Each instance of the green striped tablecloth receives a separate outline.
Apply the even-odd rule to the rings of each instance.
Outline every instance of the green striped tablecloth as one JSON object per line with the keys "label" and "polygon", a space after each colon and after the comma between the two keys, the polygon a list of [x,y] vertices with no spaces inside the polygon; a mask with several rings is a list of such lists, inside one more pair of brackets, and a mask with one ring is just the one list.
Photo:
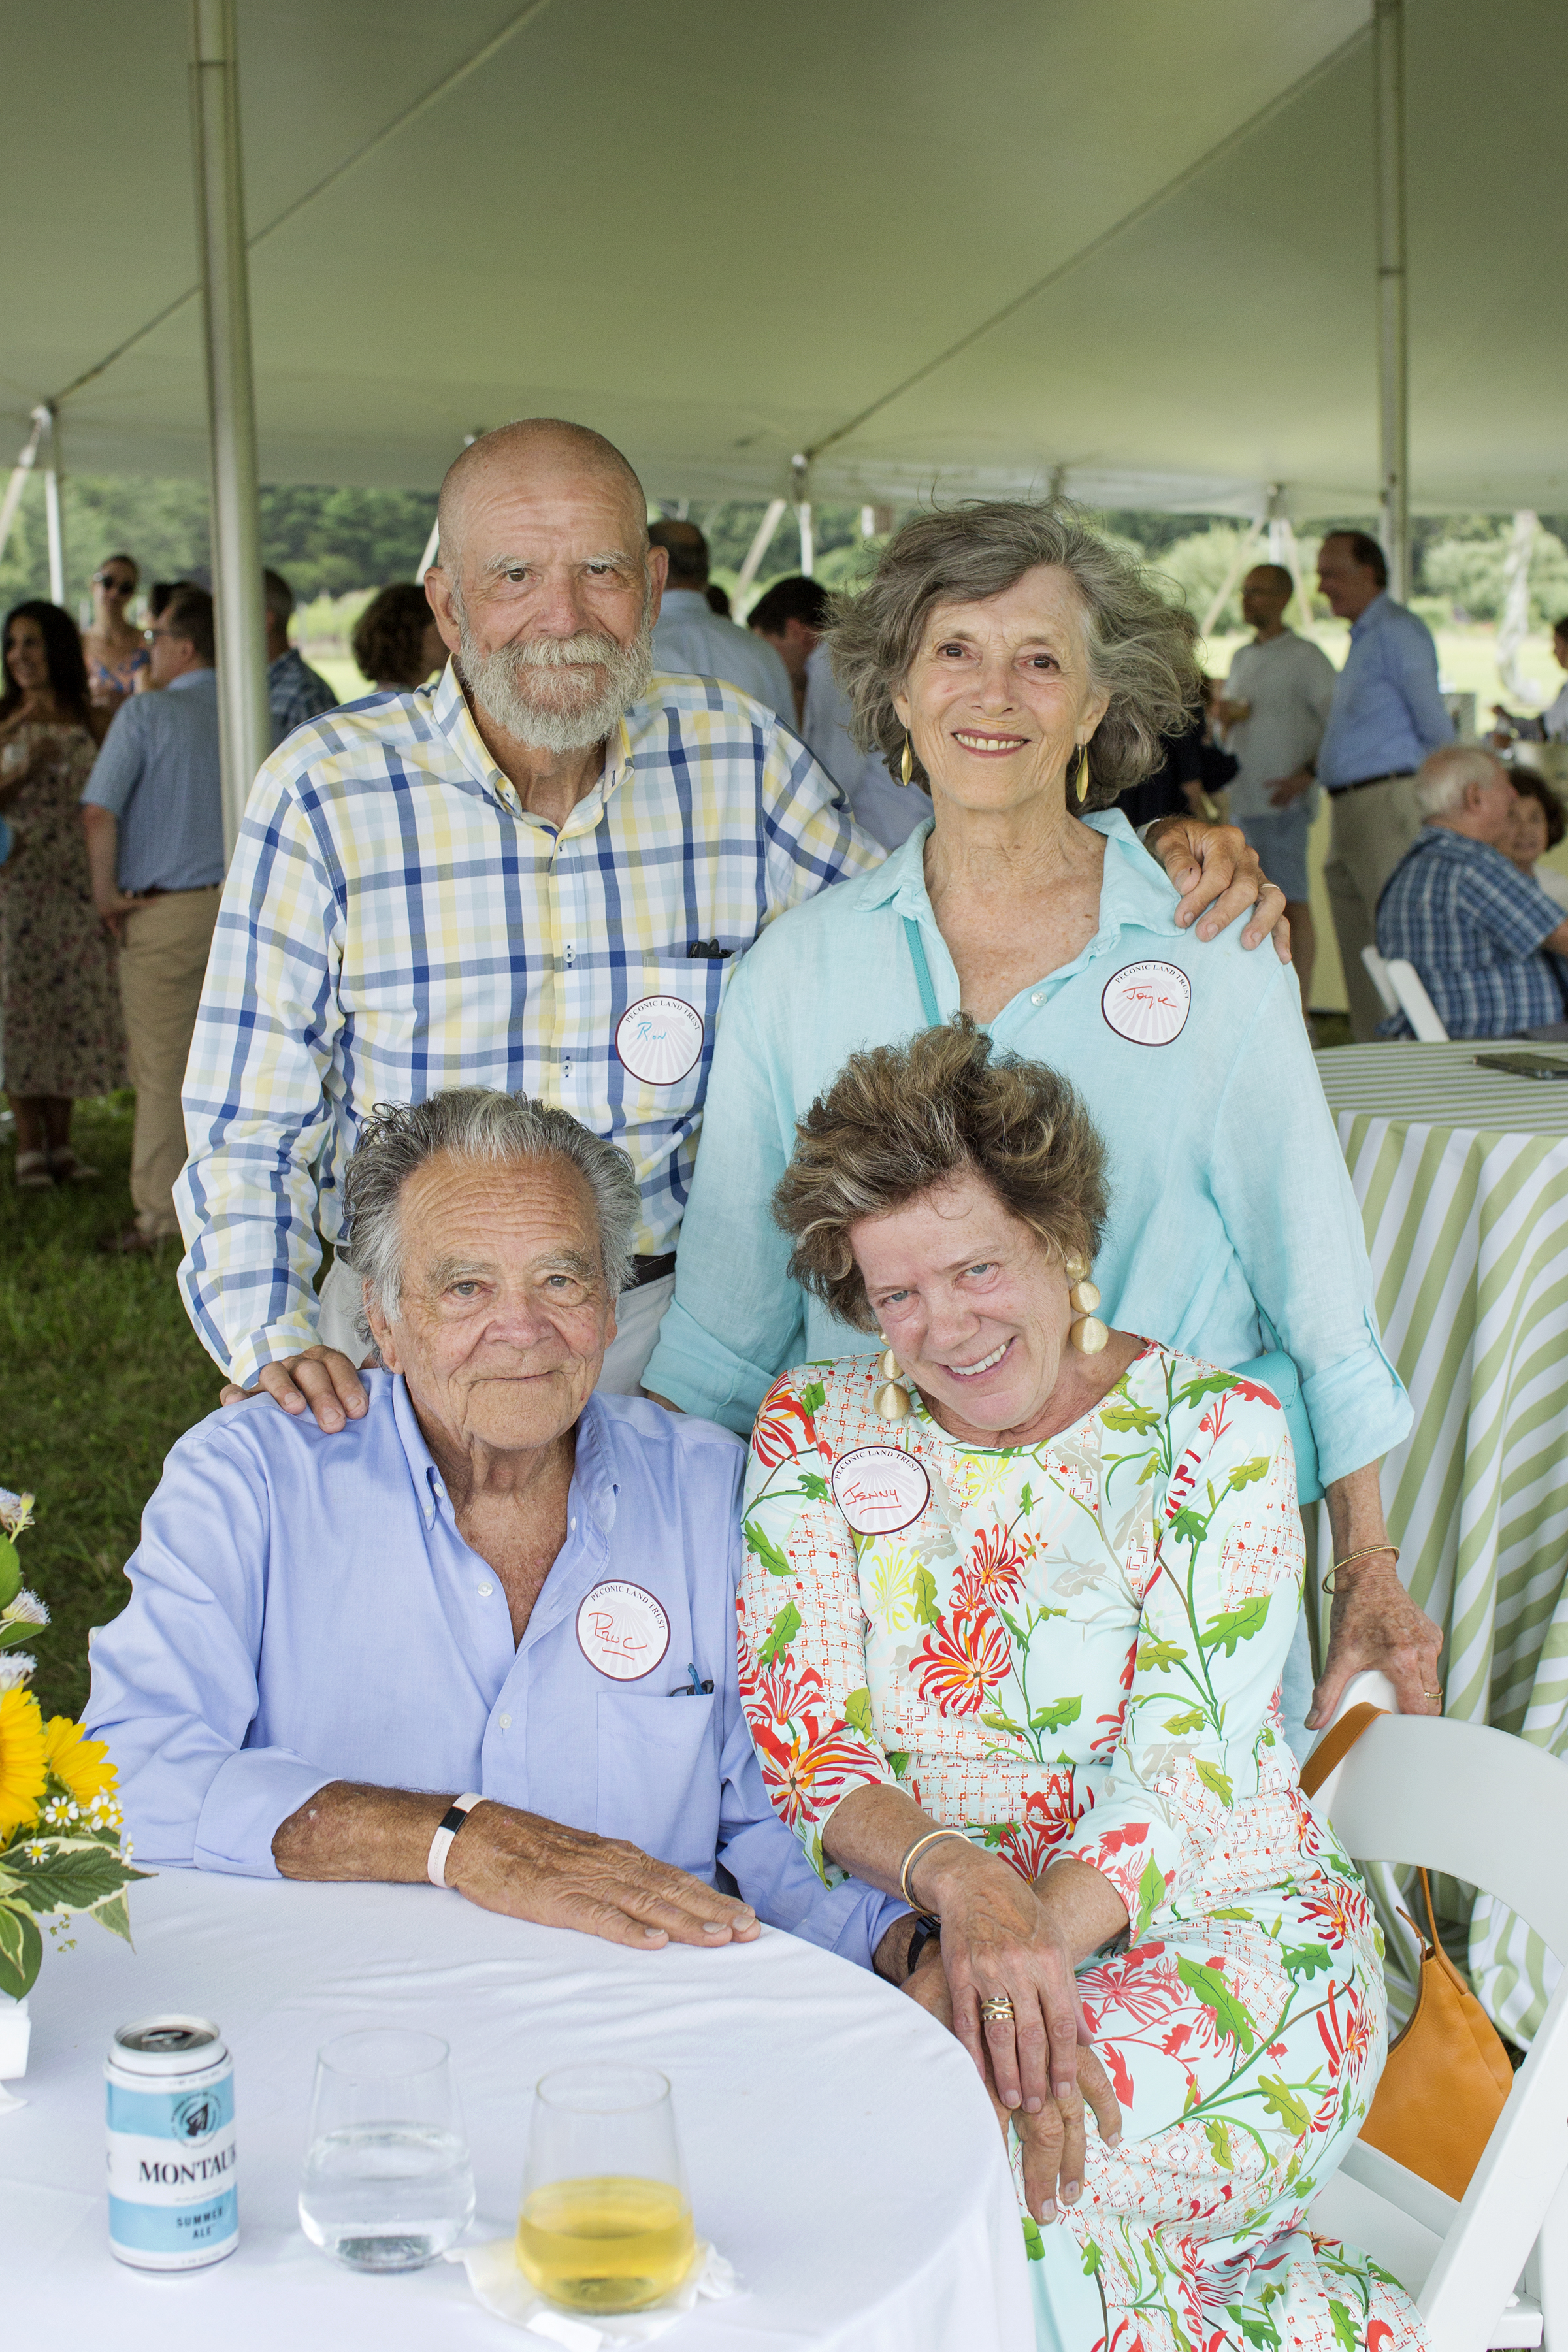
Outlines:
{"label": "green striped tablecloth", "polygon": [[[1416,1419],[1409,1440],[1386,1458],[1382,1485],[1391,1534],[1403,1548],[1402,1572],[1413,1594],[1446,1632],[1442,1665],[1447,1715],[1498,1726],[1568,1756],[1568,1083],[1511,1079],[1474,1066],[1484,1044],[1406,1042],[1327,1050],[1316,1059],[1363,1217],[1384,1344],[1410,1391]],[[1483,1898],[1471,1912],[1469,1960],[1476,1990],[1500,2026],[1522,2042],[1538,2028],[1557,1969],[1539,1938]]]}

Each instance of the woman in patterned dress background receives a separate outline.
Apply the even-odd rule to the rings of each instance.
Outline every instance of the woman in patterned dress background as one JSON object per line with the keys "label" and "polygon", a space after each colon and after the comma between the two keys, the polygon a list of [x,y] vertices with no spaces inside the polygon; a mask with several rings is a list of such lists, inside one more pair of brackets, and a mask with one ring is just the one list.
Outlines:
{"label": "woman in patterned dress background", "polygon": [[1302,2221],[1368,2110],[1386,2047],[1380,1935],[1356,1872],[1303,1799],[1276,1704],[1301,1591],[1301,1536],[1286,1419],[1268,1391],[1095,1319],[1084,1279],[1106,1212],[1102,1147],[1069,1086],[963,1023],[858,1055],[806,1116],[774,1209],[795,1244],[791,1272],[848,1322],[882,1332],[892,1363],[853,1358],[785,1373],[767,1397],[751,1443],[741,1615],[742,1692],[773,1801],[824,1874],[900,1885],[941,1927],[920,1953],[908,1990],[965,2041],[1015,2140],[1041,2344],[1055,2352],[1404,2351],[1423,2339],[1409,2299],[1353,2249],[1315,2243]]}
{"label": "woman in patterned dress background", "polygon": [[15,836],[14,851],[0,870],[0,1048],[16,1137],[16,1182],[20,1190],[48,1190],[54,1183],[90,1181],[98,1174],[70,1147],[73,1101],[103,1094],[125,1083],[125,1053],[112,946],[94,909],[79,803],[98,749],[84,660],[76,627],[61,608],[37,599],[13,608],[4,629],[4,692],[0,694],[0,809]]}

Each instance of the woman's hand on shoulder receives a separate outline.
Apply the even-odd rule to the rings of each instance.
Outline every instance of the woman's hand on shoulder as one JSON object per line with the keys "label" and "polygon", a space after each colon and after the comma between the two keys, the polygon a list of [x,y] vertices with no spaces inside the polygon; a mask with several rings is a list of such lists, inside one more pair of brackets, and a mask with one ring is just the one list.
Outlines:
{"label": "woman's hand on shoulder", "polygon": [[1207,824],[1193,816],[1171,816],[1151,833],[1147,844],[1182,896],[1174,918],[1184,929],[1196,923],[1198,940],[1209,942],[1241,918],[1249,918],[1241,942],[1249,950],[1271,936],[1280,962],[1290,963],[1290,937],[1284,894],[1264,877],[1258,856],[1237,826]]}

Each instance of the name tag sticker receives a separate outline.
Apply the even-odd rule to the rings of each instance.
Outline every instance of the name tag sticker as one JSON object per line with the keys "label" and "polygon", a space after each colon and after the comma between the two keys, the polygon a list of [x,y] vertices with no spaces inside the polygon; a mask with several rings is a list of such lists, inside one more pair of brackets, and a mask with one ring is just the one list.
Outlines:
{"label": "name tag sticker", "polygon": [[644,1083],[661,1087],[677,1083],[695,1066],[700,1055],[704,1033],[703,1016],[690,1003],[675,996],[658,995],[645,998],[629,1006],[616,1027],[615,1049],[624,1066]]}
{"label": "name tag sticker", "polygon": [[1144,961],[1124,967],[1111,977],[1101,996],[1102,1013],[1107,1023],[1118,1035],[1142,1045],[1162,1046],[1173,1042],[1184,1026],[1191,1007],[1191,982],[1182,969],[1163,961]]}
{"label": "name tag sticker", "polygon": [[660,1602],[645,1589],[626,1581],[611,1580],[596,1585],[579,1605],[575,1631],[580,1648],[592,1665],[611,1679],[626,1682],[641,1679],[655,1670],[666,1655],[670,1643],[669,1621]]}
{"label": "name tag sticker", "polygon": [[829,1481],[835,1500],[855,1533],[870,1537],[898,1533],[923,1514],[931,1496],[931,1481],[921,1461],[894,1446],[876,1445],[854,1449],[837,1459]]}

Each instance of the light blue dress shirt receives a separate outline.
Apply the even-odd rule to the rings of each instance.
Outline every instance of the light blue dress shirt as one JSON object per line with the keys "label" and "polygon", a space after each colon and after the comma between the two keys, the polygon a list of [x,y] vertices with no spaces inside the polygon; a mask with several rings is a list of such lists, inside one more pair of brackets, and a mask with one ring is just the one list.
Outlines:
{"label": "light blue dress shirt", "polygon": [[651,640],[656,672],[713,677],[762,703],[794,730],[797,724],[793,686],[780,656],[762,637],[712,611],[700,591],[667,589]]}
{"label": "light blue dress shirt", "polygon": [[[1109,1321],[1224,1367],[1237,1367],[1278,1343],[1296,1360],[1325,1484],[1378,1457],[1409,1430],[1410,1402],[1378,1339],[1362,1222],[1303,1027],[1295,976],[1268,947],[1244,951],[1237,926],[1205,945],[1173,920],[1178,895],[1118,812],[1087,820],[1108,837],[1098,933],[1078,958],[1015,997],[987,1027],[999,1047],[1052,1066],[1077,1087],[1108,1148],[1111,1213],[1093,1270]],[[795,1362],[867,1352],[869,1342],[802,1292],[787,1276],[788,1243],[769,1216],[768,1201],[794,1145],[794,1123],[858,1048],[906,1040],[925,1023],[902,918],[918,922],[942,1018],[959,1007],[957,974],[932,913],[922,874],[925,826],[877,868],[781,917],[746,954],[731,983],[715,1050],[702,1141],[679,1245],[675,1297],[643,1381],[649,1391],[743,1432],[775,1374]],[[1112,1026],[1105,1009],[1109,985],[1148,961],[1176,970],[1168,995],[1191,994],[1184,1026],[1168,1045],[1135,1043]]]}
{"label": "light blue dress shirt", "polygon": [[164,688],[149,690],[127,698],[115,712],[81,800],[109,811],[119,819],[118,878],[121,891],[133,894],[154,889],[169,892],[216,887],[225,872],[216,674],[209,667],[184,673]]}
{"label": "light blue dress shirt", "polygon": [[[764,1921],[868,1966],[882,1933],[908,1906],[852,1880],[829,1892],[770,1804],[739,1699],[734,1613],[744,1450],[726,1433],[634,1399],[592,1395],[579,1423],[565,1542],[516,1646],[501,1582],[464,1540],[401,1377],[368,1372],[369,1411],[333,1437],[263,1402],[215,1412],[177,1442],[145,1512],[125,1612],[94,1637],[89,1725],[110,1744],[138,1861],[274,1877],[273,1833],[317,1790],[334,1780],[454,1793],[468,1790],[580,1829],[624,1840],[711,1885],[720,1864]],[[651,1593],[668,1622],[668,1650],[643,1680],[615,1680],[593,1664],[578,1638],[579,1612],[597,1585],[618,1579]],[[685,1696],[692,1668],[712,1691]]]}
{"label": "light blue dress shirt", "polygon": [[1454,726],[1439,691],[1436,644],[1425,623],[1384,593],[1376,596],[1352,625],[1350,646],[1317,760],[1319,781],[1330,788],[1416,770],[1429,752],[1454,740]]}

